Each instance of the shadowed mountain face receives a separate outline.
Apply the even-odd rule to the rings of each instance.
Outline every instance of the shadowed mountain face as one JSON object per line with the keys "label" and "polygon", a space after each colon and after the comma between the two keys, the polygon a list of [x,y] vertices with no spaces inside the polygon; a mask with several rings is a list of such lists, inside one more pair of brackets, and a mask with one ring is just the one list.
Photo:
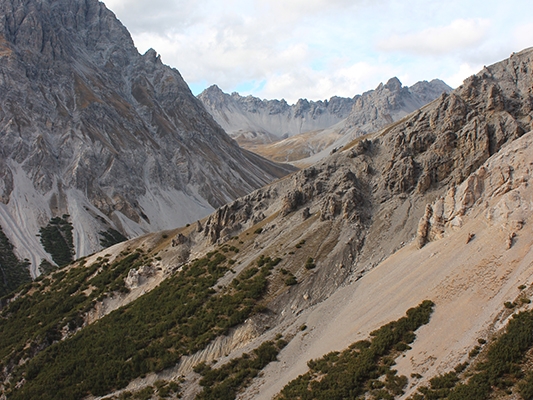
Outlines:
{"label": "shadowed mountain face", "polygon": [[127,30],[103,4],[95,0],[53,0],[35,1],[1,0],[0,8],[0,223],[22,257],[28,257],[34,266],[43,258],[48,258],[35,235],[53,217],[68,214],[73,225],[75,254],[80,257],[101,248],[99,232],[114,229],[127,236],[183,225],[206,215],[216,208],[292,171],[242,150],[222,130],[193,95],[177,70],[164,65],[153,49],[140,56]]}

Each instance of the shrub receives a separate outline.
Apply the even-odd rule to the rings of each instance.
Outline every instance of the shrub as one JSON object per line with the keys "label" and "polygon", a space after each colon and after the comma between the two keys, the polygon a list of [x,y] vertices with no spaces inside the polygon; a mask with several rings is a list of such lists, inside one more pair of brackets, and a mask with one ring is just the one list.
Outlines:
{"label": "shrub", "polygon": [[199,400],[217,400],[234,399],[238,391],[243,389],[263,368],[271,362],[276,360],[280,350],[285,346],[286,342],[280,339],[276,342],[269,341],[262,344],[254,350],[252,354],[243,354],[240,358],[234,359],[217,369],[212,369],[209,367],[200,367],[200,373],[203,377],[200,381],[200,385],[205,389],[195,397]]}
{"label": "shrub", "polygon": [[291,274],[285,281],[285,285],[289,286],[296,285],[298,283],[296,278],[295,276]]}
{"label": "shrub", "polygon": [[60,267],[69,264],[73,261],[75,252],[74,248],[72,232],[73,228],[71,223],[68,220],[69,217],[66,213],[63,218],[55,217],[50,220],[47,226],[40,229],[40,240],[43,247],[52,257],[53,261]]}
{"label": "shrub", "polygon": [[[15,368],[14,376],[27,378],[23,386],[13,390],[8,397],[13,400],[32,398],[80,398],[103,395],[114,389],[120,389],[133,379],[174,366],[182,356],[200,350],[216,337],[227,333],[229,329],[244,322],[255,310],[267,288],[270,261],[262,267],[245,270],[235,283],[218,291],[211,289],[228,270],[226,256],[216,251],[189,263],[154,289],[136,300],[100,319],[97,324],[89,325],[67,340],[61,340],[61,328],[70,322],[72,327],[79,325],[77,316],[92,309],[97,299],[104,299],[111,290],[124,290],[124,279],[130,270],[146,263],[147,258],[140,252],[126,253],[111,265],[103,259],[88,267],[64,269],[52,274],[48,291],[38,292],[31,296],[21,297],[2,311],[9,313],[0,326],[0,360],[17,365],[14,360],[29,357],[26,353],[40,347],[40,353],[25,364]],[[96,288],[87,296],[80,292],[82,286]],[[23,312],[16,312],[18,306]]]}
{"label": "shrub", "polygon": [[125,242],[128,238],[116,230],[112,228],[110,228],[106,231],[100,231],[99,234],[101,236],[100,241],[101,246],[104,248],[110,247],[118,243]]}
{"label": "shrub", "polygon": [[510,302],[508,301],[504,303],[504,306],[509,309],[513,309],[516,305],[514,302]]}
{"label": "shrub", "polygon": [[305,268],[308,270],[313,269],[316,267],[316,263],[315,265],[314,260],[312,257],[309,257],[306,262],[305,264]]}
{"label": "shrub", "polygon": [[[388,324],[373,332],[373,337],[371,341],[363,341],[352,344],[349,348],[341,353],[337,352],[330,353],[318,360],[312,360],[307,363],[310,371],[290,382],[280,393],[278,399],[329,399],[360,398],[393,399],[403,393],[403,389],[407,383],[407,378],[402,376],[396,376],[396,372],[389,369],[395,360],[391,355],[397,345],[403,341],[403,337],[417,329],[428,321],[433,308],[433,302],[425,301],[416,308],[408,310],[407,316]],[[385,376],[384,383],[380,378]]]}

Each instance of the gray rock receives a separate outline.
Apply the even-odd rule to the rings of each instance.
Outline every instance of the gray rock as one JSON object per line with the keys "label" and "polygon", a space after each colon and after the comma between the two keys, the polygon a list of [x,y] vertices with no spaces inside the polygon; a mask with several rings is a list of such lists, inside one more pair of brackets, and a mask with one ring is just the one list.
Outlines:
{"label": "gray rock", "polygon": [[145,232],[167,229],[195,221],[231,200],[244,195],[295,169],[277,165],[239,148],[217,124],[193,95],[177,70],[164,65],[155,51],[150,49],[143,56],[138,53],[127,30],[104,5],[96,0],[0,0],[0,7],[0,150],[0,199],[6,206],[1,223],[23,257],[29,257],[35,266],[45,255],[35,235],[50,217],[67,213],[73,217],[76,255],[82,256],[100,249],[98,232],[112,227],[130,237]]}

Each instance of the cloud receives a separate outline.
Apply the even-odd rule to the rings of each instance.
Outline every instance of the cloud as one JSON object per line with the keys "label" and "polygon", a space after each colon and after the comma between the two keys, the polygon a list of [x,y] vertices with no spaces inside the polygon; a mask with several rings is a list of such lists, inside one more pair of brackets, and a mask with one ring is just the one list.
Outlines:
{"label": "cloud", "polygon": [[344,97],[351,97],[378,86],[379,82],[385,82],[394,75],[394,67],[389,65],[374,65],[364,62],[353,64],[333,70],[318,71],[307,68],[297,68],[285,73],[270,76],[263,88],[255,94],[260,98],[279,98],[279,93],[285,93],[284,98],[290,103],[295,103],[299,98],[316,99],[329,99],[334,95]]}
{"label": "cloud", "polygon": [[201,21],[206,16],[204,11],[211,0],[109,0],[105,0],[106,6],[116,13],[119,18],[126,24],[131,33],[157,32],[164,35],[167,31],[180,31]]}
{"label": "cloud", "polygon": [[195,93],[212,84],[218,84],[226,93],[238,90],[264,98],[284,98],[288,101],[295,101],[299,98],[324,99],[335,95],[352,96],[375,87],[393,76],[398,76],[406,86],[423,79],[440,78],[455,86],[480,66],[493,63],[533,43],[528,43],[532,29],[528,10],[533,11],[530,0],[512,0],[513,6],[497,0],[487,0],[481,8],[477,0],[450,0],[446,3],[433,0],[373,0],[227,0],[223,2],[212,0],[104,0],[130,31],[137,47],[142,54],[151,47],[161,54],[163,62],[178,69]]}
{"label": "cloud", "polygon": [[454,88],[460,86],[466,78],[480,72],[484,65],[476,64],[473,65],[468,63],[462,63],[456,73],[448,76],[443,76],[442,79],[449,85]]}
{"label": "cloud", "polygon": [[415,33],[397,34],[391,36],[384,40],[379,41],[377,45],[380,50],[387,51],[403,51],[421,55],[440,55],[470,48],[477,46],[487,38],[488,32],[491,25],[490,21],[486,19],[456,19],[448,25],[442,27],[428,28]]}
{"label": "cloud", "polygon": [[513,42],[515,50],[513,51],[519,51],[528,47],[533,46],[533,42],[531,38],[531,34],[533,31],[533,23],[529,23],[527,24],[520,25],[514,28],[513,35]]}

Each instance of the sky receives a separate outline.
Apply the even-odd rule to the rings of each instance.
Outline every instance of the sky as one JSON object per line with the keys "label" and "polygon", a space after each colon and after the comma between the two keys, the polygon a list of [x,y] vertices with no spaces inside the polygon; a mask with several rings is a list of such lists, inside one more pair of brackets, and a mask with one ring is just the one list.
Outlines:
{"label": "sky", "polygon": [[333,96],[352,97],[374,88],[396,75],[404,85],[409,86],[421,80],[441,79],[454,88],[460,85],[464,79],[489,65],[509,57],[511,53],[533,46],[533,1],[525,0],[237,0],[103,0],[129,30],[140,54],[152,48],[160,54],[164,63],[178,69],[195,95],[214,83],[227,93],[236,92],[265,99],[285,99],[292,104],[300,98],[323,100]]}

